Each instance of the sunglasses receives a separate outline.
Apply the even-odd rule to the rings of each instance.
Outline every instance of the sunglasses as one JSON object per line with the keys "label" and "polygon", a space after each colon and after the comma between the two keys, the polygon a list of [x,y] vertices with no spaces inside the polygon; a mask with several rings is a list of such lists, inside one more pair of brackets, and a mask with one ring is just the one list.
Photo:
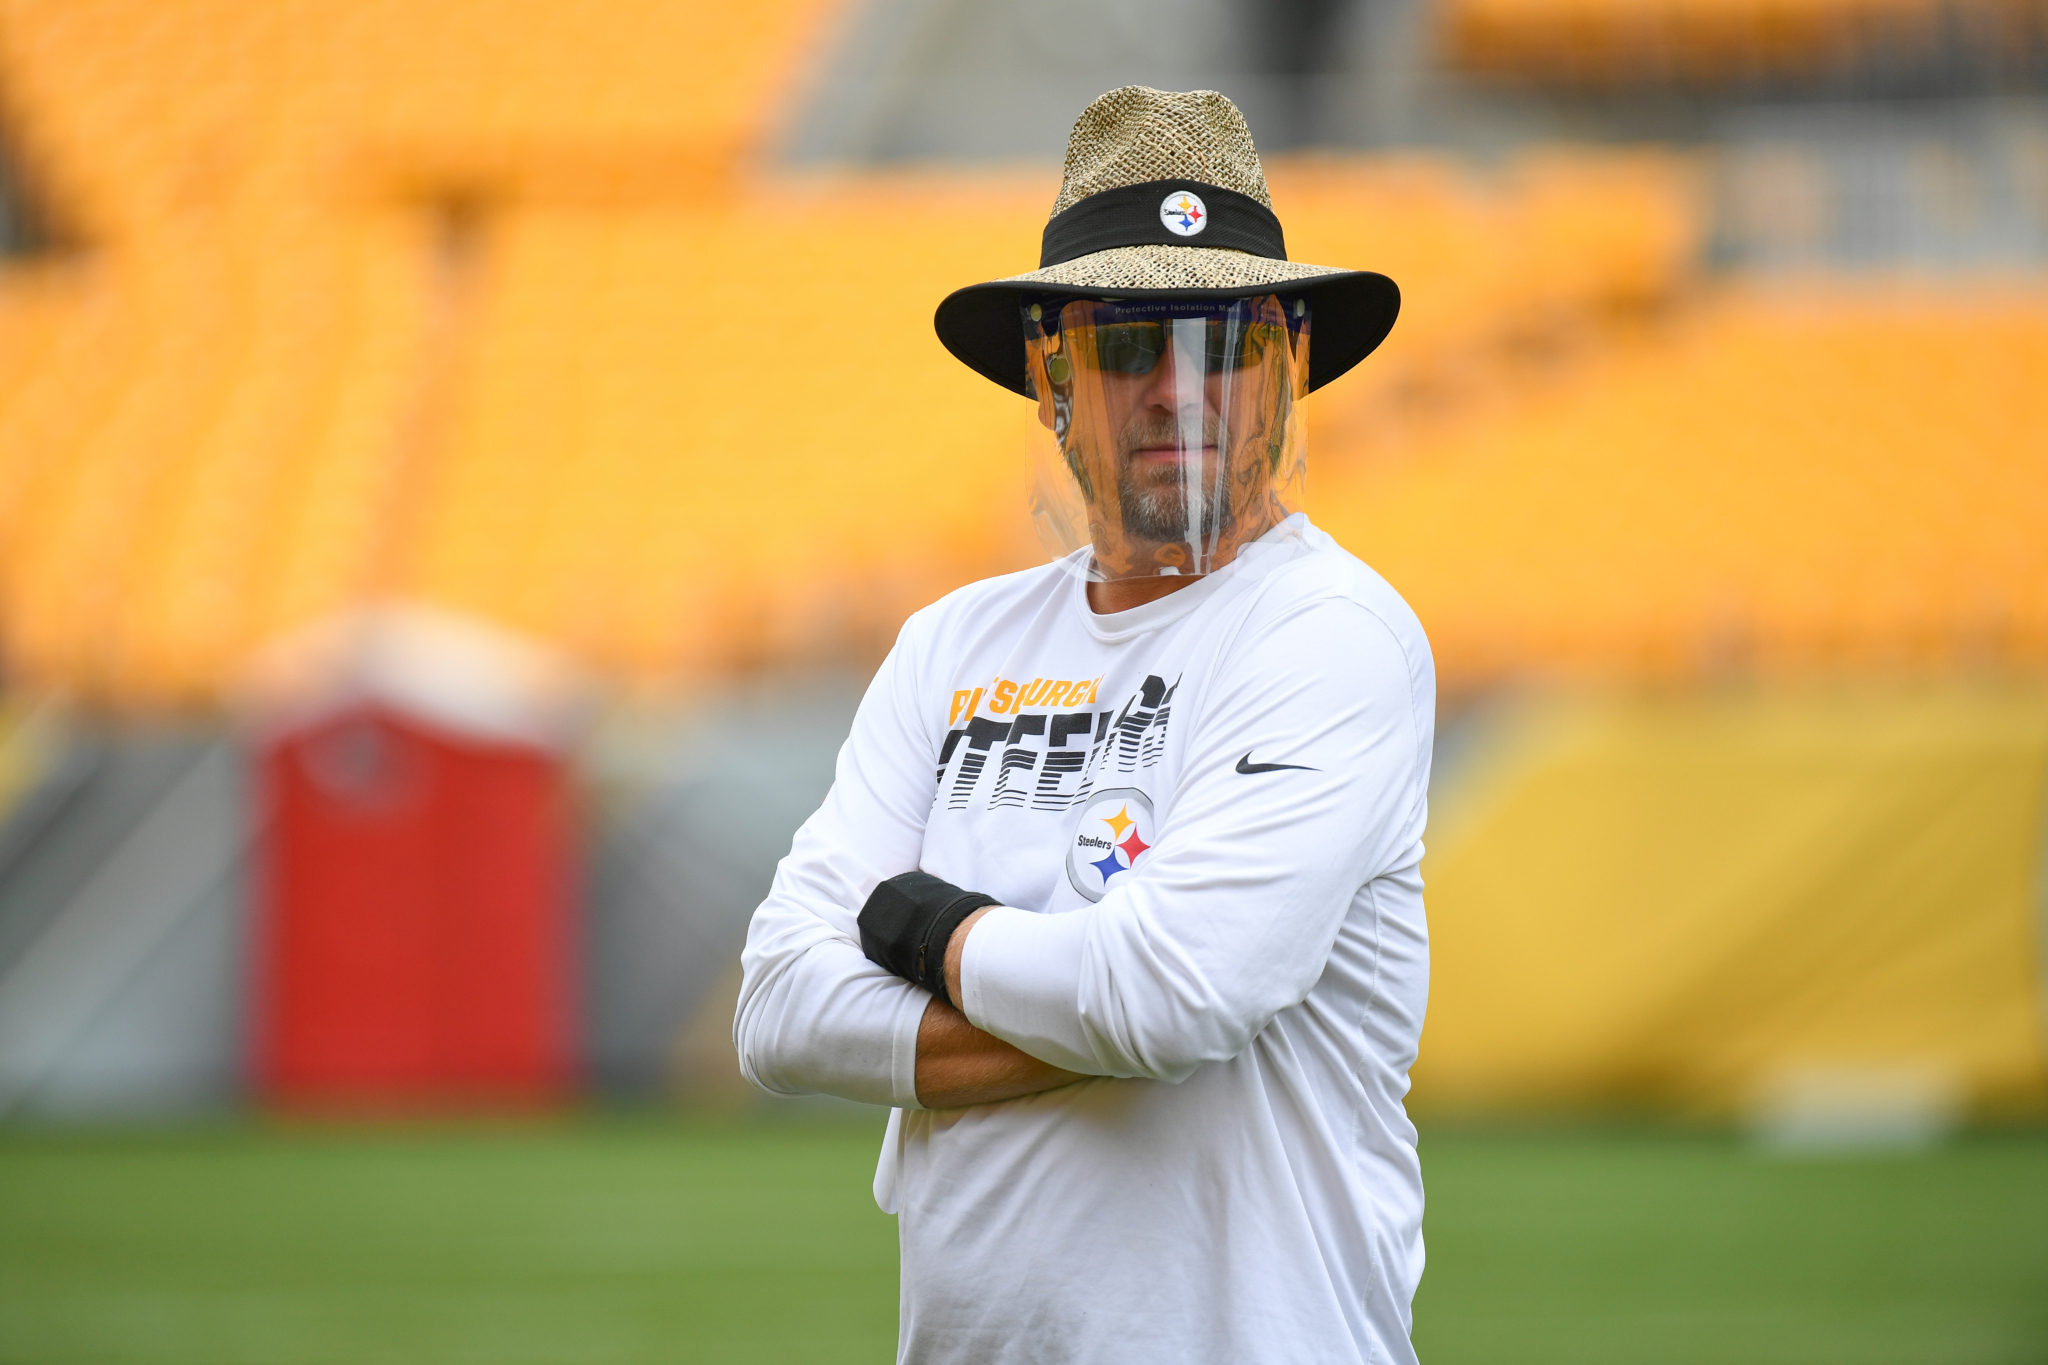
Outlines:
{"label": "sunglasses", "polygon": [[[1097,324],[1081,330],[1092,336],[1096,367],[1101,371],[1137,376],[1150,374],[1173,342],[1163,321],[1135,321]],[[1207,374],[1242,369],[1259,364],[1273,347],[1286,345],[1288,328],[1278,323],[1231,324],[1222,319],[1204,319],[1203,363]]]}

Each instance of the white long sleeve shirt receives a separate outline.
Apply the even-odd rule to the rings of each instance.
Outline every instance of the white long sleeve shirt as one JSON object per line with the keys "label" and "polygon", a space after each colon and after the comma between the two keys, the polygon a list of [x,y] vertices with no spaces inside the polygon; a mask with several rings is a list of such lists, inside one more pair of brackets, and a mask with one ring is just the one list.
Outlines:
{"label": "white long sleeve shirt", "polygon": [[[1421,1174],[1403,1101],[1427,1000],[1427,941],[1419,875],[1434,714],[1434,671],[1420,623],[1386,582],[1302,520],[1192,586],[1121,614],[1091,613],[1080,581],[1057,565],[972,584],[912,617],[864,698],[824,805],[801,829],[749,931],[735,1041],[748,1077],[774,1093],[827,1093],[894,1107],[876,1179],[877,1201],[900,1217],[902,1289],[899,1359],[906,1362],[1409,1363],[1410,1303],[1423,1267]],[[1017,1100],[950,1111],[922,1111],[915,1095],[915,1039],[929,996],[864,959],[855,917],[878,880],[918,868],[1002,900],[969,934],[961,974],[965,1013],[979,1027],[1091,1080]]]}

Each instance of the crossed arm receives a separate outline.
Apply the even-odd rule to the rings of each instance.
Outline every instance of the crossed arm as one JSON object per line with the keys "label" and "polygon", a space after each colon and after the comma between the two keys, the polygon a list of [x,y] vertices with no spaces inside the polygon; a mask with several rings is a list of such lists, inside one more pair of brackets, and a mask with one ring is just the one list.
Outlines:
{"label": "crossed arm", "polygon": [[[935,996],[923,1014],[916,1042],[916,1089],[919,1102],[931,1109],[960,1108],[1014,1098],[1060,1087],[1082,1078],[1080,1074],[1055,1067],[974,1026],[958,1010]],[[948,941],[945,965],[948,991],[955,1000],[961,998],[961,968],[967,936],[987,910],[983,908],[963,921]]]}
{"label": "crossed arm", "polygon": [[[1319,657],[1325,667],[1227,676],[1211,687],[1210,723],[1194,735],[1174,797],[1173,824],[1147,856],[1145,869],[1095,905],[1046,914],[998,906],[967,918],[946,942],[945,981],[924,995],[909,977],[865,957],[855,910],[881,882],[925,862],[932,772],[901,649],[864,700],[826,804],[803,826],[750,930],[735,1038],[747,1076],[776,1094],[831,1093],[871,1103],[958,1108],[1045,1092],[1095,1074],[1178,1082],[1203,1065],[1237,1056],[1277,1011],[1301,1001],[1321,974],[1354,892],[1419,836],[1428,733],[1398,640],[1346,602],[1301,613],[1264,635],[1247,659]],[[1247,749],[1282,754],[1299,769],[1256,781],[1236,771]],[[972,859],[940,855],[937,867],[974,878]],[[937,997],[971,999],[981,1026]],[[970,935],[980,934],[975,973],[962,972]]]}

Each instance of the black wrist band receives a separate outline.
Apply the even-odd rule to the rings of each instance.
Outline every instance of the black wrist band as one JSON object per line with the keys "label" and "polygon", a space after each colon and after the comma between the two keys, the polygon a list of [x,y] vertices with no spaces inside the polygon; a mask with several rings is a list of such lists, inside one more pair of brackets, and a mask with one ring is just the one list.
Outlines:
{"label": "black wrist band", "polygon": [[945,961],[951,938],[960,925],[977,910],[997,903],[995,898],[979,893],[965,893],[949,904],[934,918],[919,951],[914,980],[932,993],[958,1009],[962,1003],[951,997],[946,976]]}
{"label": "black wrist band", "polygon": [[869,897],[858,918],[862,950],[871,961],[958,1007],[946,988],[945,957],[950,938],[964,920],[981,907],[999,904],[996,898],[963,889],[920,870],[884,880]]}

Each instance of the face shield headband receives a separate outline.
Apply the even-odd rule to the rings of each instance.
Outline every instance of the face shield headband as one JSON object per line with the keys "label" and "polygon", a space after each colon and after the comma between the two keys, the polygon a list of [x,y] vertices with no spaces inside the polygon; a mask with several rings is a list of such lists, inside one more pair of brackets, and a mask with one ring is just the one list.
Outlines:
{"label": "face shield headband", "polygon": [[1075,572],[1096,580],[1207,574],[1233,561],[1241,547],[1269,535],[1302,506],[1305,448],[1300,402],[1307,390],[1309,314],[1305,301],[1269,295],[1241,300],[1165,301],[1042,299],[1022,306],[1028,377],[1045,433],[1036,463],[1033,514],[1043,540]]}

